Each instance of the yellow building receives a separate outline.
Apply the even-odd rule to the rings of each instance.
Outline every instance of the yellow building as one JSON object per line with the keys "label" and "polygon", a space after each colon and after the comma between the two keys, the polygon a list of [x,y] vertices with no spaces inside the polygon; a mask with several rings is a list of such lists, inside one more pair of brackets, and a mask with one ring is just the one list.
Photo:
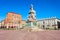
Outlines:
{"label": "yellow building", "polygon": [[24,20],[22,20],[22,26],[26,26],[26,21]]}

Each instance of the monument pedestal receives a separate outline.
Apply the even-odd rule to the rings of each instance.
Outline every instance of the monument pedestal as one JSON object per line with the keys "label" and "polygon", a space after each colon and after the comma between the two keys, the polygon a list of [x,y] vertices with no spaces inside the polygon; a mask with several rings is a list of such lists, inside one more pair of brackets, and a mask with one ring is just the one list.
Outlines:
{"label": "monument pedestal", "polygon": [[27,25],[27,27],[34,28],[36,28],[36,22],[28,22]]}

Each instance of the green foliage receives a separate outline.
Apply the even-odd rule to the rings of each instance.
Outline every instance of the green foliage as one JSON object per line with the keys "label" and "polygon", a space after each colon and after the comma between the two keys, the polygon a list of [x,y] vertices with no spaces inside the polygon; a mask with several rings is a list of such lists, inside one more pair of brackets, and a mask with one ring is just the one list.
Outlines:
{"label": "green foliage", "polygon": [[50,29],[48,28],[47,26],[46,30]]}
{"label": "green foliage", "polygon": [[0,28],[2,30],[16,30],[16,28]]}
{"label": "green foliage", "polygon": [[57,30],[56,26],[55,28],[54,26],[54,30]]}

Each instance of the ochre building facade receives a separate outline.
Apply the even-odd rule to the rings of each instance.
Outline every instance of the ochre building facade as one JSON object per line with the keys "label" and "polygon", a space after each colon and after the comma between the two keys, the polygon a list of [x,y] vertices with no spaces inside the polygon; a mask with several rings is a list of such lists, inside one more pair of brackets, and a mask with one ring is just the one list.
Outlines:
{"label": "ochre building facade", "polygon": [[4,26],[7,28],[16,28],[14,27],[20,28],[22,24],[21,25],[22,22],[21,15],[17,14],[13,12],[8,12],[4,21]]}

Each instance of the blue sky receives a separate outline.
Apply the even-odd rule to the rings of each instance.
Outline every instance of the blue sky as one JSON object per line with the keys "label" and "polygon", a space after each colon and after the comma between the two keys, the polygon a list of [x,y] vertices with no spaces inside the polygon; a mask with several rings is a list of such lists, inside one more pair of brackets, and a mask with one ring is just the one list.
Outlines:
{"label": "blue sky", "polygon": [[52,17],[53,16],[57,16],[55,17],[60,18],[60,0],[0,0],[0,21],[5,19],[7,13],[10,12],[14,12],[21,15],[22,16],[22,20],[26,20],[29,12],[30,6],[30,4],[33,4],[34,9],[36,12],[36,19],[45,18]]}

